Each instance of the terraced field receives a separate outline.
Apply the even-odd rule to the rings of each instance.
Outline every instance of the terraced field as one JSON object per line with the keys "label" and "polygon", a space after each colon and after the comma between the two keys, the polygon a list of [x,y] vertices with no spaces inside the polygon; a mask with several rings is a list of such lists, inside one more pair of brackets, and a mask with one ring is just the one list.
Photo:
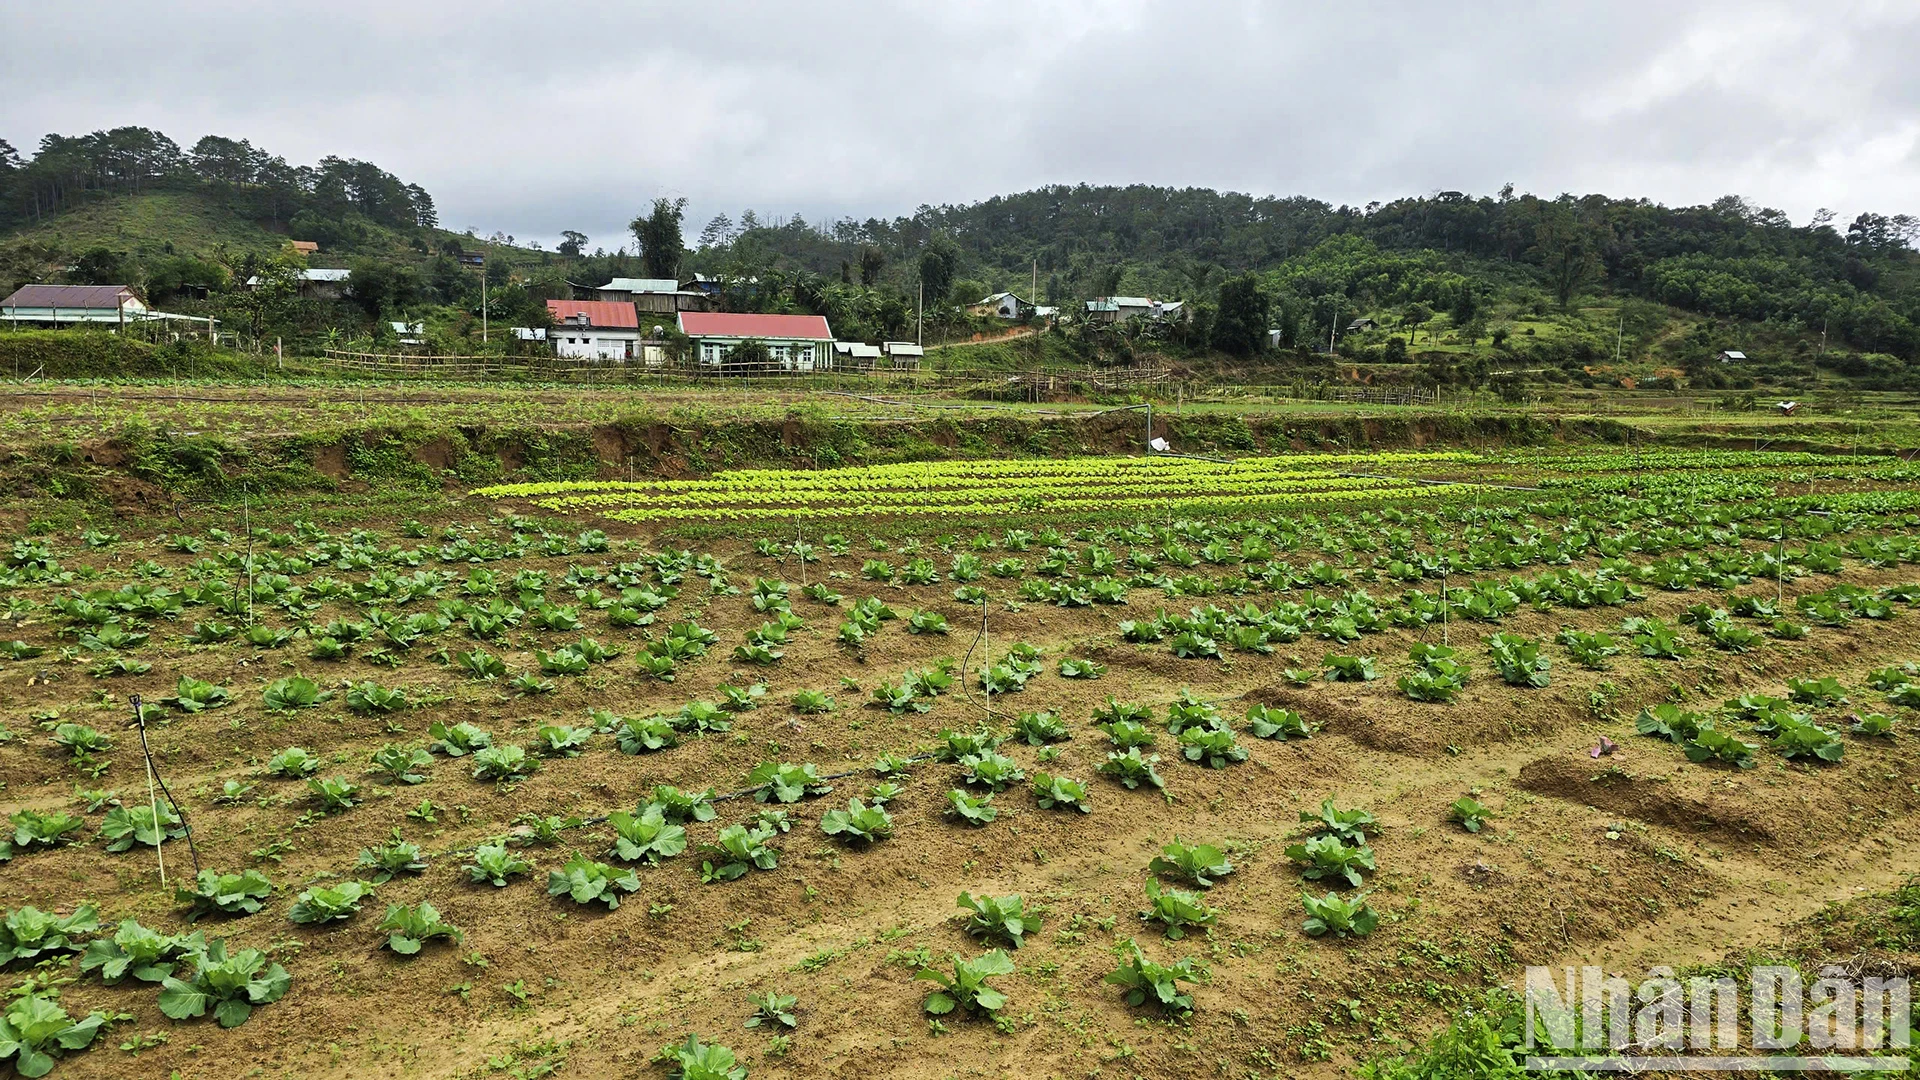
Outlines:
{"label": "terraced field", "polygon": [[[293,517],[211,525],[170,519],[11,540],[0,577],[0,768],[14,828],[0,880],[9,976],[36,986],[15,1000],[83,1022],[46,1046],[55,1076],[729,1076],[1332,1076],[1413,1051],[1459,1015],[1500,1015],[1521,963],[1697,964],[1768,945],[1829,902],[1897,887],[1917,866],[1920,532],[1915,470],[1894,459],[1685,452],[1560,455],[1442,452],[1402,456],[977,463],[485,489],[447,518],[327,529]],[[149,793],[133,696],[167,792]]]}

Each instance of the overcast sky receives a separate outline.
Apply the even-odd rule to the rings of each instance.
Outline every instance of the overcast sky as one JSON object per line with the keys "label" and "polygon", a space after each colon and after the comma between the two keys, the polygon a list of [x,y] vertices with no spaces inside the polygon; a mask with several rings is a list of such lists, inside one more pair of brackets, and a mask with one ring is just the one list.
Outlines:
{"label": "overcast sky", "polygon": [[688,197],[690,238],[712,212],[893,217],[924,203],[965,202],[1054,182],[1186,184],[1351,203],[1445,190],[1636,195],[1675,205],[1736,193],[1805,221],[1814,210],[1920,212],[1920,3],[1661,0],[1316,3],[1113,0],[871,4],[837,0],[578,4],[435,0],[115,3],[0,0],[0,135],[28,154],[41,136],[136,123],[161,129],[186,146],[205,133],[248,138],[297,164],[329,154],[367,159],[434,193],[444,225],[552,242],[563,228],[579,229],[610,249],[625,241],[624,224],[656,195]]}

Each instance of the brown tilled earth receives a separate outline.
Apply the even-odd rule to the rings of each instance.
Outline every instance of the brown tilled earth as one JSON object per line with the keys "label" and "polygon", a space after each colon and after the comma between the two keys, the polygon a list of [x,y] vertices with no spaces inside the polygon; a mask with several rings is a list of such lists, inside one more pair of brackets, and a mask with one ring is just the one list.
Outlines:
{"label": "brown tilled earth", "polygon": [[[858,580],[861,551],[807,568],[845,594],[945,612],[951,636],[911,636],[895,621],[857,655],[833,639],[841,614],[799,596],[800,568],[721,549],[741,585],[757,574],[795,582],[793,609],[809,621],[777,665],[741,671],[727,654],[761,618],[740,596],[707,602],[693,576],[655,626],[693,613],[721,642],[669,685],[637,676],[633,657],[650,631],[613,631],[591,614],[588,633],[626,654],[545,696],[520,698],[430,661],[420,645],[401,669],[308,660],[303,639],[276,651],[180,643],[191,618],[155,629],[148,675],[100,680],[55,655],[0,666],[0,717],[19,738],[0,750],[6,808],[73,809],[76,787],[110,787],[131,805],[147,795],[126,697],[165,697],[183,673],[230,686],[236,704],[196,715],[169,713],[151,734],[163,776],[190,813],[202,865],[229,870],[260,864],[280,889],[259,916],[200,927],[271,951],[293,974],[292,992],[235,1030],[165,1020],[148,985],[106,989],[89,976],[65,988],[64,1005],[133,1013],[94,1049],[61,1062],[58,1077],[488,1077],[665,1075],[655,1052],[692,1034],[733,1046],[758,1077],[1330,1076],[1426,1034],[1486,985],[1514,985],[1518,963],[1681,964],[1776,940],[1786,922],[1919,871],[1920,739],[1848,740],[1844,762],[1810,767],[1764,749],[1750,772],[1689,764],[1671,745],[1632,735],[1640,706],[1675,699],[1703,709],[1744,691],[1782,692],[1787,676],[1834,675],[1865,705],[1896,712],[1860,686],[1868,669],[1920,656],[1912,611],[1728,655],[1686,630],[1697,651],[1683,662],[1617,657],[1608,672],[1582,670],[1555,645],[1552,685],[1528,691],[1501,684],[1477,639],[1495,629],[1547,639],[1563,624],[1606,630],[1628,615],[1675,615],[1713,592],[1660,592],[1622,609],[1524,611],[1498,625],[1452,625],[1476,676],[1454,705],[1413,703],[1394,687],[1414,634],[1373,634],[1343,650],[1380,657],[1379,682],[1291,686],[1281,669],[1317,665],[1326,643],[1305,639],[1270,656],[1194,662],[1120,640],[1115,623],[1151,614],[1160,597],[1136,590],[1125,608],[1003,607],[1013,589],[990,578],[992,652],[1022,640],[1043,650],[1048,670],[994,711],[1057,710],[1076,732],[1051,765],[1022,743],[1001,748],[1021,763],[1088,781],[1092,815],[1039,810],[1023,786],[998,795],[999,820],[973,829],[941,816],[957,767],[923,762],[891,805],[897,834],[865,851],[824,837],[818,816],[876,781],[870,762],[983,719],[985,701],[954,691],[923,716],[862,707],[872,686],[968,649],[980,614],[951,600],[952,584],[889,588]],[[536,873],[500,889],[468,883],[465,854],[527,813],[600,815],[635,805],[657,782],[734,793],[760,760],[811,761],[840,778],[832,794],[794,806],[778,869],[702,886],[695,851],[639,873],[643,888],[610,914],[546,896],[545,875],[573,850],[610,860],[606,826],[573,831],[559,847],[525,849]],[[668,713],[726,683],[766,682],[766,702],[721,733],[642,757],[618,754],[609,735],[514,786],[474,781],[465,762],[437,758],[424,785],[385,788],[363,773],[368,753],[386,743],[424,745],[430,720],[468,721],[527,746],[540,723],[585,723],[586,709]],[[1088,717],[1108,696],[1163,707],[1184,686],[1236,717],[1254,702],[1285,705],[1326,726],[1309,741],[1242,740],[1252,758],[1217,772],[1181,760],[1172,737],[1160,736],[1165,795],[1123,789],[1093,772],[1108,746]],[[1024,894],[1046,917],[1006,978],[1008,1030],[957,1018],[930,1034],[912,954],[977,954],[954,908],[959,892]],[[1366,940],[1312,940],[1301,934],[1300,874],[1281,852],[1303,829],[1297,815],[1327,800],[1372,808],[1384,826],[1369,887],[1383,925]],[[21,856],[0,868],[0,905],[70,910],[81,902],[167,930],[186,928],[147,850],[105,854],[92,813],[85,844]],[[1238,869],[1205,897],[1224,911],[1213,932],[1170,943],[1138,919],[1148,860],[1173,837],[1229,843]],[[316,881],[353,875],[356,853],[398,831],[430,853],[425,875],[392,880],[353,920],[313,929],[286,921],[292,895]],[[1184,1024],[1127,1008],[1102,980],[1125,937],[1159,960],[1198,956],[1213,972]],[[332,702],[294,715],[265,712],[260,688],[296,671],[335,687],[359,678],[445,695],[445,703],[377,718]],[[320,817],[302,784],[265,776],[265,758],[297,743],[372,795],[357,809]],[[468,936],[402,961],[379,947],[382,904],[429,899]],[[35,722],[48,711],[116,733],[111,767],[96,781],[78,774]],[[745,1029],[748,993],[797,994],[799,1024],[782,1056],[771,1053],[768,1028]],[[106,553],[61,553],[103,567],[191,561],[132,529]],[[500,652],[515,672],[535,669],[532,651],[580,637],[520,629]],[[1472,791],[1497,814],[1477,836],[1447,821],[1449,804]],[[760,809],[746,798],[720,802],[719,821],[689,828],[695,845]],[[1095,658],[1110,668],[1099,681],[1063,680],[1053,668],[1063,656]],[[800,717],[785,702],[803,688],[832,692],[838,712]],[[53,646],[56,625],[30,618],[0,634]],[[1848,563],[1845,581],[1868,587],[1913,577]],[[259,782],[238,806],[213,801],[226,779]],[[169,878],[190,870],[186,843],[166,845]],[[133,1054],[115,1046],[154,1031],[169,1041]],[[434,825],[406,816],[425,798],[441,807]],[[1587,755],[1603,733],[1620,744],[1609,760]],[[1789,595],[1833,584],[1821,577],[1788,584]],[[559,576],[572,559],[527,559]],[[287,841],[277,863],[248,854]],[[1843,706],[1818,717],[1842,728]]]}

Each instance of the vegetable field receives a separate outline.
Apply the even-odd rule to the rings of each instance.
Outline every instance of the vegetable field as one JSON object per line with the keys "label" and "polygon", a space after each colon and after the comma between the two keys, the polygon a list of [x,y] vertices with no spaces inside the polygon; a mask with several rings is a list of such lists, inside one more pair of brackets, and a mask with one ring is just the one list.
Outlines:
{"label": "vegetable field", "polygon": [[[0,777],[10,822],[0,846],[0,957],[14,991],[0,1021],[0,1067],[27,1076],[902,1076],[1333,1076],[1410,1051],[1535,963],[1713,962],[1859,891],[1884,891],[1920,868],[1920,470],[1894,458],[1681,450],[1548,453],[1448,450],[1378,455],[1303,454],[1236,460],[1076,458],[717,473],[705,479],[483,487],[434,520],[150,519],[0,539]],[[150,788],[134,698],[164,791]]]}

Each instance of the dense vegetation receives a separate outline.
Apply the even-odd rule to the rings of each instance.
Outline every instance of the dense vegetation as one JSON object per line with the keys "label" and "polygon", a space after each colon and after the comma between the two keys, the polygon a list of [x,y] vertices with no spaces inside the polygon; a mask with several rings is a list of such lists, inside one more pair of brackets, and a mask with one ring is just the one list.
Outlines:
{"label": "dense vegetation", "polygon": [[[1873,386],[1906,387],[1920,375],[1920,295],[1913,216],[1862,213],[1841,228],[1825,210],[1804,226],[1732,195],[1705,206],[1665,207],[1641,199],[1448,192],[1361,207],[1197,189],[1056,186],[960,206],[922,207],[909,217],[825,223],[718,214],[696,234],[682,234],[683,202],[656,201],[612,246],[570,229],[555,250],[440,230],[431,195],[369,163],[332,157],[299,167],[245,141],[207,135],[187,149],[151,129],[127,127],[80,136],[47,135],[31,159],[0,142],[0,236],[0,288],[48,278],[143,285],[153,303],[223,318],[230,328],[306,341],[385,337],[388,318],[424,319],[437,346],[471,351],[477,344],[481,282],[459,257],[484,248],[491,312],[499,324],[542,325],[545,300],[612,277],[714,275],[726,282],[726,308],[825,314],[841,337],[878,340],[909,335],[922,291],[935,334],[978,329],[956,308],[1005,287],[1074,312],[1079,298],[1130,293],[1190,301],[1181,321],[1075,334],[1075,349],[1123,360],[1144,349],[1181,355],[1282,356],[1297,365],[1331,344],[1350,362],[1408,365],[1397,377],[1474,383],[1506,370],[1509,378],[1588,381],[1620,377],[1605,370],[1617,358],[1638,374],[1715,386],[1818,379],[1817,366]],[[291,283],[299,259],[273,251],[284,236],[320,242],[320,262],[352,269],[351,300],[310,302]],[[138,203],[163,207],[146,236],[87,226],[87,214]],[[1746,367],[1714,362],[1729,347],[1754,358]],[[249,293],[240,284],[258,275],[270,288]]]}
{"label": "dense vegetation", "polygon": [[[1608,302],[1607,335],[1572,321],[1573,337],[1591,337],[1533,361],[1596,360],[1630,332],[1643,347],[1672,332],[1663,306],[1715,324],[1663,357],[1699,376],[1719,349],[1790,336],[1858,351],[1833,363],[1846,374],[1897,377],[1920,352],[1920,274],[1912,245],[1920,226],[1912,216],[1862,213],[1842,230],[1824,210],[1805,226],[1732,195],[1705,206],[1668,208],[1641,199],[1516,195],[1510,187],[1491,197],[1449,192],[1357,208],[1302,198],[1261,198],[1206,189],[1051,187],[963,206],[923,207],[911,217],[813,226],[797,218],[769,225],[746,213],[738,224],[721,215],[704,229],[693,263],[746,276],[770,266],[858,280],[917,278],[927,252],[958,263],[950,299],[966,302],[998,287],[1024,291],[1037,269],[1042,302],[1063,303],[1094,295],[1141,294],[1205,301],[1195,312],[1199,325],[1173,337],[1245,354],[1262,350],[1243,331],[1250,322],[1278,328],[1282,347],[1326,342],[1360,314],[1393,321],[1407,347],[1418,345],[1422,328],[1449,330],[1453,343],[1471,348],[1516,319],[1576,309],[1584,299]],[[1372,359],[1395,360],[1383,335]]]}

